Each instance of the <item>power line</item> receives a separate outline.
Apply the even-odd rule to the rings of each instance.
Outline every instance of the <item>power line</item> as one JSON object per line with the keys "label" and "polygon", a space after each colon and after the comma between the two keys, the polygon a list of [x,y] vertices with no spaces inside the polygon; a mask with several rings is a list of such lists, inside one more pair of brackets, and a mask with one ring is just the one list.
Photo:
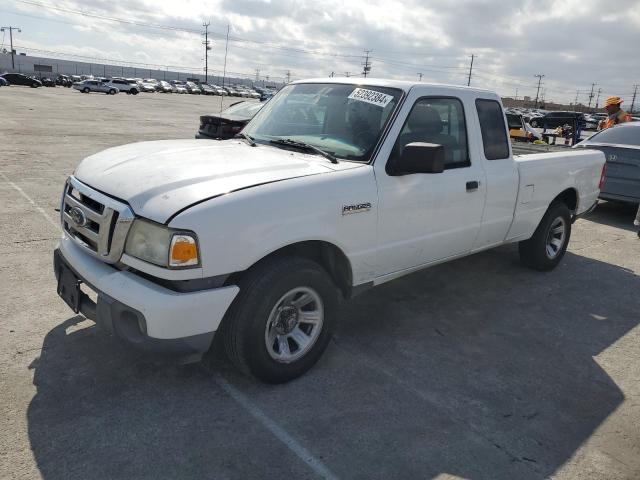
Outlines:
{"label": "power line", "polygon": [[474,54],[472,54],[471,57],[471,61],[469,70],[468,81],[467,86],[470,86],[471,79],[473,66],[474,58]]}

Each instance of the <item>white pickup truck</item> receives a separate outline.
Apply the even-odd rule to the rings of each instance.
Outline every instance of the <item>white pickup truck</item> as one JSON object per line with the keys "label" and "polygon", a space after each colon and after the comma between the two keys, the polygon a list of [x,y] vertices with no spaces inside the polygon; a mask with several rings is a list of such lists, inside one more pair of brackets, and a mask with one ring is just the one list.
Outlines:
{"label": "white pickup truck", "polygon": [[221,333],[228,356],[242,370],[266,382],[284,382],[305,373],[318,359],[328,344],[337,319],[340,300],[417,270],[507,243],[518,242],[522,263],[540,271],[557,267],[568,245],[573,220],[596,205],[605,159],[601,152],[588,149],[513,157],[500,97],[488,90],[374,79],[333,79],[304,80],[286,86],[253,118],[237,139],[223,141],[173,140],[138,143],[112,148],[86,158],[65,182],[60,216],[64,233],[53,257],[59,294],[69,306],[135,346],[178,354],[184,360],[197,360],[210,348],[215,332]]}

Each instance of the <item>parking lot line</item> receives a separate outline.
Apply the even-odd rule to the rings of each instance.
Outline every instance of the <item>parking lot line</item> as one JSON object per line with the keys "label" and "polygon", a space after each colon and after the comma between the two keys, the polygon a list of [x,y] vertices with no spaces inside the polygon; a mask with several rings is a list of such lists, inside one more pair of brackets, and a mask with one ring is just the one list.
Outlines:
{"label": "parking lot line", "polygon": [[4,173],[0,172],[0,176],[13,188],[17,191],[30,203],[31,203],[36,210],[43,215],[48,222],[57,230],[61,229],[60,228],[59,224],[52,219],[46,212],[46,211],[35,202],[22,188],[8,178]]}
{"label": "parking lot line", "polygon": [[244,408],[279,440],[321,477],[327,479],[337,479],[338,477],[333,474],[324,463],[315,457],[293,437],[269,417],[245,395],[219,375],[215,375],[216,384],[222,388],[225,392]]}

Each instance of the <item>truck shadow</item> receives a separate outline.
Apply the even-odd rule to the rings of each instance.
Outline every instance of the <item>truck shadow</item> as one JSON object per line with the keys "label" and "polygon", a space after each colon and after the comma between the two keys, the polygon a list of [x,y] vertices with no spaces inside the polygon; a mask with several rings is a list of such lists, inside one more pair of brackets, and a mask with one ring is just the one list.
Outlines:
{"label": "truck shadow", "polygon": [[[313,472],[214,381],[219,374],[325,464],[338,478],[433,478],[443,473],[469,478],[545,478],[553,474],[624,401],[624,394],[594,357],[602,354],[639,323],[640,298],[627,293],[640,291],[640,278],[625,269],[569,253],[555,272],[540,274],[519,267],[514,247],[505,247],[411,275],[363,294],[344,306],[344,319],[320,364],[304,377],[283,386],[263,386],[234,373],[222,359],[205,368],[201,365],[179,367],[156,362],[123,346],[94,327],[83,328],[82,317],[72,317],[47,333],[40,356],[32,365],[37,392],[28,409],[29,439],[43,478],[313,478]],[[639,436],[631,424],[619,437],[633,444]]]}
{"label": "truck shadow", "polygon": [[633,225],[633,221],[637,211],[638,205],[601,201],[594,211],[583,218],[585,220],[622,229],[629,231],[637,231],[638,228]]}

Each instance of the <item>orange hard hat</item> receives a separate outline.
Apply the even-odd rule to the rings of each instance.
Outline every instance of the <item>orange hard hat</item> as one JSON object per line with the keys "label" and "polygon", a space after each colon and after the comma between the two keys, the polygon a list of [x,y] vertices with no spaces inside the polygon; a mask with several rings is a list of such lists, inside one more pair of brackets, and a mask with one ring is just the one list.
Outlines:
{"label": "orange hard hat", "polygon": [[623,103],[623,101],[620,97],[616,96],[609,96],[605,102],[605,106],[616,105]]}

